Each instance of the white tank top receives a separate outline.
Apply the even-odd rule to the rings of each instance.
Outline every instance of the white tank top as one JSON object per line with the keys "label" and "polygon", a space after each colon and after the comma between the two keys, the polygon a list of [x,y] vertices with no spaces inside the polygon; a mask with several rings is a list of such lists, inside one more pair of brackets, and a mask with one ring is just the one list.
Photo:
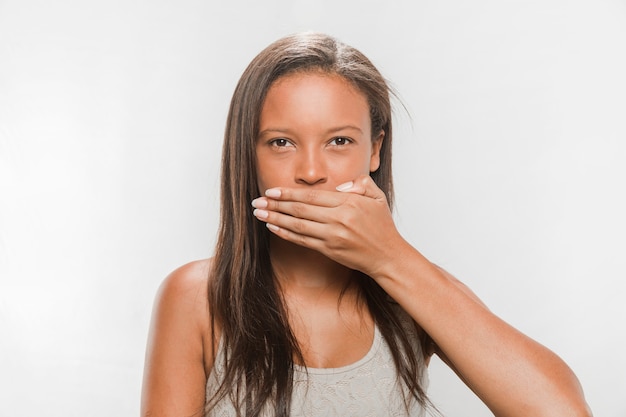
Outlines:
{"label": "white tank top", "polygon": [[[355,363],[339,368],[305,368],[295,364],[291,412],[291,417],[312,417],[323,416],[360,417],[401,416],[422,417],[426,415],[424,410],[415,399],[411,401],[407,410],[403,394],[404,386],[398,379],[391,352],[377,326],[375,327],[373,344],[367,354]],[[221,341],[215,363],[207,381],[206,390],[207,399],[211,398],[217,389],[223,375],[224,364],[223,347]],[[236,416],[235,408],[227,395],[212,410],[206,410],[205,417],[227,417]],[[428,376],[420,344],[416,334],[410,336],[415,341],[414,352],[422,370],[421,385],[425,391],[428,384]],[[271,411],[264,415],[271,416]]]}

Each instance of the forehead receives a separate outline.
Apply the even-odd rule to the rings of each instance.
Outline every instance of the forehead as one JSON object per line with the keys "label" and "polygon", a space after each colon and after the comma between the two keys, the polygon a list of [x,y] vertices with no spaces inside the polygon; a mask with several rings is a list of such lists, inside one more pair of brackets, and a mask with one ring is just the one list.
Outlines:
{"label": "forehead", "polygon": [[349,81],[340,75],[318,71],[309,71],[307,72],[298,72],[281,77],[270,86],[261,109],[260,121],[261,125],[277,122],[284,123],[303,123],[307,122],[328,124],[343,123],[348,119],[352,122],[369,126],[370,122],[368,98]]}
{"label": "forehead", "polygon": [[333,72],[325,71],[321,69],[308,69],[294,72],[281,76],[271,83],[267,94],[273,91],[301,87],[308,85],[313,85],[317,87],[321,84],[332,85],[337,89],[348,91],[352,94],[360,96],[367,100],[365,94],[351,81],[343,76]]}

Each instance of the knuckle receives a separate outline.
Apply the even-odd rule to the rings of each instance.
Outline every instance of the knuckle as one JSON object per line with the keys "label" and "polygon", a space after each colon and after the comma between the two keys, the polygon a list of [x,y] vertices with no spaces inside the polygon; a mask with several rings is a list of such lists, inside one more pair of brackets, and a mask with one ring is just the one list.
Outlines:
{"label": "knuckle", "polygon": [[319,195],[319,194],[318,190],[313,189],[309,189],[305,197],[305,202],[310,203],[316,201]]}
{"label": "knuckle", "polygon": [[268,209],[271,211],[280,211],[280,202],[275,200],[268,199],[267,201],[268,203],[267,209]]}
{"label": "knuckle", "polygon": [[347,210],[341,213],[340,213],[338,221],[346,229],[351,227],[354,223],[359,221],[358,217],[350,210]]}
{"label": "knuckle", "polygon": [[350,210],[347,211],[350,212],[354,209],[358,209],[359,206],[355,196],[350,196],[344,203],[345,207]]}
{"label": "knuckle", "polygon": [[273,200],[271,206],[272,211],[275,211],[279,213],[282,213],[285,208],[285,204],[284,202],[277,200]]}
{"label": "knuckle", "polygon": [[333,240],[333,242],[336,248],[341,248],[345,247],[349,240],[350,235],[349,234],[347,230],[343,229],[340,229],[336,234]]}
{"label": "knuckle", "polygon": [[292,213],[294,217],[301,218],[305,217],[306,213],[306,206],[301,203],[297,203],[293,205]]}
{"label": "knuckle", "polygon": [[299,235],[305,235],[307,231],[307,228],[304,222],[300,221],[296,221],[293,226],[293,231]]}
{"label": "knuckle", "polygon": [[300,235],[296,238],[298,244],[302,246],[307,246],[308,240],[306,236]]}

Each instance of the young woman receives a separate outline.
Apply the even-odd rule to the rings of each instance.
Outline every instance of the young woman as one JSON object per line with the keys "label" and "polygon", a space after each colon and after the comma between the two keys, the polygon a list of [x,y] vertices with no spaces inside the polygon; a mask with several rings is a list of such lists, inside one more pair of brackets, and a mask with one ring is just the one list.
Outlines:
{"label": "young woman", "polygon": [[420,416],[434,410],[426,397],[426,367],[433,352],[442,358],[497,416],[591,416],[576,377],[562,360],[491,313],[466,286],[427,259],[399,235],[392,218],[391,111],[388,86],[374,66],[360,52],[323,34],[306,33],[280,39],[261,52],[248,66],[236,87],[227,121],[223,151],[220,231],[214,259],[193,262],[174,271],[163,283],[156,300],[146,358],[141,414],[145,416]]}

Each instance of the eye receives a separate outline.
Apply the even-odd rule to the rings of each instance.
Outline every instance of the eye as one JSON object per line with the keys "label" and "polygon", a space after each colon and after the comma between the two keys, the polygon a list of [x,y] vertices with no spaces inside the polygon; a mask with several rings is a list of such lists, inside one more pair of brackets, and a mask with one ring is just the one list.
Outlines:
{"label": "eye", "polygon": [[293,145],[288,139],[282,138],[278,138],[270,141],[269,144],[274,147],[286,147],[293,146]]}
{"label": "eye", "polygon": [[339,146],[348,145],[346,144],[352,143],[352,140],[346,137],[334,137],[329,143],[330,145]]}

